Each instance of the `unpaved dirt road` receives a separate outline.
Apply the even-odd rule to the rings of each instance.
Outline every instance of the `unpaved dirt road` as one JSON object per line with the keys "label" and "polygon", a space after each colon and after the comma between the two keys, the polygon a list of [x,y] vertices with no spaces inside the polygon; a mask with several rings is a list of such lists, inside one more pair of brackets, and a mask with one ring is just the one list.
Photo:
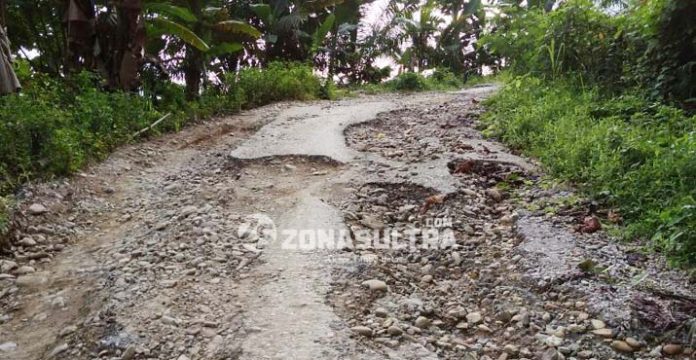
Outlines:
{"label": "unpaved dirt road", "polygon": [[[209,122],[142,144],[123,147],[105,161],[70,179],[29,186],[21,194],[12,249],[0,260],[0,359],[436,359],[691,358],[694,344],[696,296],[687,274],[667,269],[659,257],[644,256],[637,248],[621,245],[585,223],[589,217],[607,223],[605,212],[589,213],[589,204],[567,187],[550,186],[535,164],[482,137],[475,129],[480,108],[477,103],[496,89],[488,86],[447,94],[385,95],[330,102],[284,103]],[[380,239],[369,246],[355,246],[364,234]],[[398,244],[390,234],[414,234]],[[432,231],[443,236],[433,242]]]}

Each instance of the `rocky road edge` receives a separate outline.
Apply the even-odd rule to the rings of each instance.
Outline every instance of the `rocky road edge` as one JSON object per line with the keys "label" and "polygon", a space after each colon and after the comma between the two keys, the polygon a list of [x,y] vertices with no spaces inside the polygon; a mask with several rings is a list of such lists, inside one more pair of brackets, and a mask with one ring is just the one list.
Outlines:
{"label": "rocky road edge", "polygon": [[[379,115],[378,119],[349,127],[346,131],[347,143],[357,150],[412,164],[413,169],[420,163],[442,159],[459,182],[455,191],[445,193],[409,181],[415,174],[405,167],[396,181],[351,183],[354,193],[334,202],[344,213],[345,221],[355,234],[362,230],[383,231],[400,230],[438,218],[455,219],[448,227],[455,232],[457,249],[409,251],[354,251],[352,262],[335,271],[334,286],[327,298],[366,346],[388,353],[407,344],[417,344],[427,356],[450,359],[667,358],[693,358],[696,338],[696,297],[692,281],[686,274],[669,268],[658,255],[643,255],[638,246],[618,243],[601,230],[601,225],[619,221],[617,212],[596,210],[570,188],[551,186],[529,166],[518,166],[503,146],[485,141],[475,129],[480,107],[464,97],[434,108],[404,109]],[[386,173],[383,165],[366,171]]]}

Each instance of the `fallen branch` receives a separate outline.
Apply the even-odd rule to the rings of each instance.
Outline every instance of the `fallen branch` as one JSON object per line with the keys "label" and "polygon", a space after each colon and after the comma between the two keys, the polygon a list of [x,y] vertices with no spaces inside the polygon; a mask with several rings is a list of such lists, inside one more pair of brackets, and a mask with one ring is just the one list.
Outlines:
{"label": "fallen branch", "polygon": [[168,113],[147,127],[144,128],[135,133],[130,137],[135,138],[150,130],[151,130],[160,123],[166,119],[170,116],[171,116],[171,113]]}

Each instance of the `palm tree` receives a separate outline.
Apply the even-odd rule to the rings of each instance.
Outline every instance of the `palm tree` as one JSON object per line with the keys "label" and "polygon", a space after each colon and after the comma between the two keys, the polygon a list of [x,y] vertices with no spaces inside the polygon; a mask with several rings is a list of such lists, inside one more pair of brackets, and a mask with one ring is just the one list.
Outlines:
{"label": "palm tree", "polygon": [[320,45],[331,30],[335,30],[335,17],[341,15],[336,11],[328,10],[343,2],[343,0],[294,1],[286,0],[271,0],[266,3],[254,4],[250,7],[260,21],[264,34],[264,54],[259,54],[266,62],[280,59],[294,61],[305,61],[316,54]]}

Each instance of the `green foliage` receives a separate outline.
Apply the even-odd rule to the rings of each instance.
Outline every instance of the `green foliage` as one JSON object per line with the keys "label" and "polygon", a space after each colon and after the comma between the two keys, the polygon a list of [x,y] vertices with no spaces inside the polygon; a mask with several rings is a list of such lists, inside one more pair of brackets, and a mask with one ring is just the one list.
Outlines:
{"label": "green foliage", "polygon": [[387,83],[388,85],[395,90],[400,91],[422,91],[428,89],[426,78],[422,75],[418,73],[414,72],[406,72],[401,74],[400,74],[395,78]]}
{"label": "green foliage", "polygon": [[400,91],[419,91],[442,90],[449,90],[458,89],[463,87],[463,82],[453,73],[447,69],[442,68],[440,69],[436,69],[431,75],[426,77],[419,73],[415,72],[407,72],[400,74],[393,79],[385,83],[385,85],[389,90]]}
{"label": "green foliage", "polygon": [[621,80],[623,62],[622,39],[619,27],[620,21],[595,8],[589,0],[573,0],[566,3],[557,10],[547,14],[540,9],[524,11],[516,16],[502,18],[502,31],[484,36],[479,45],[496,56],[511,59],[513,70],[520,75],[528,73],[552,79],[562,74],[573,73],[583,77],[585,81],[606,84],[615,84]]}
{"label": "green foliage", "polygon": [[3,239],[7,233],[9,227],[9,223],[8,214],[10,210],[10,203],[9,198],[4,197],[0,196],[0,248],[4,243]]}
{"label": "green foliage", "polygon": [[628,10],[615,15],[608,15],[606,10],[598,7],[590,0],[571,0],[564,3],[556,10],[547,13],[540,9],[513,8],[496,18],[497,30],[482,37],[478,44],[479,51],[498,61],[503,61],[516,75],[529,74],[546,79],[553,79],[563,76],[573,76],[583,83],[593,85],[614,93],[620,92],[623,88],[638,86],[648,91],[651,97],[673,102],[690,111],[696,108],[696,24],[693,20],[696,15],[696,3],[692,1],[664,0],[637,2]]}
{"label": "green foliage", "polygon": [[319,79],[314,75],[311,67],[299,64],[274,62],[266,68],[247,68],[240,71],[237,75],[233,74],[225,80],[231,94],[236,94],[244,99],[244,107],[253,107],[283,100],[308,100],[322,97],[322,85]]}
{"label": "green foliage", "polygon": [[463,87],[463,83],[461,79],[455,74],[446,68],[437,68],[428,78],[432,88],[445,90],[450,89],[457,89]]}
{"label": "green foliage", "polygon": [[644,36],[632,39],[637,44],[633,47],[645,46],[645,50],[631,70],[642,83],[649,84],[654,97],[660,97],[678,104],[687,109],[696,110],[696,20],[696,2],[692,1],[664,0],[660,1],[647,2],[637,9],[636,14],[628,24],[629,35],[634,34],[641,34],[639,26],[643,26]]}
{"label": "green foliage", "polygon": [[665,252],[677,263],[696,263],[696,136],[696,116],[689,116],[679,109],[652,101],[640,92],[629,92],[621,96],[606,98],[597,88],[580,89],[570,81],[559,80],[550,84],[534,77],[513,78],[489,103],[491,109],[485,116],[488,134],[497,136],[514,147],[540,159],[555,176],[578,183],[586,191],[609,206],[619,207],[628,224],[626,236],[650,239],[653,247]]}
{"label": "green foliage", "polygon": [[95,86],[96,80],[89,73],[82,73],[63,82],[40,75],[22,79],[25,88],[22,94],[0,98],[0,184],[0,193],[5,193],[27,179],[44,174],[64,175],[79,169],[89,158],[102,158],[116,146],[126,141],[129,135],[146,125],[159,115],[143,98],[135,95],[103,92]]}

